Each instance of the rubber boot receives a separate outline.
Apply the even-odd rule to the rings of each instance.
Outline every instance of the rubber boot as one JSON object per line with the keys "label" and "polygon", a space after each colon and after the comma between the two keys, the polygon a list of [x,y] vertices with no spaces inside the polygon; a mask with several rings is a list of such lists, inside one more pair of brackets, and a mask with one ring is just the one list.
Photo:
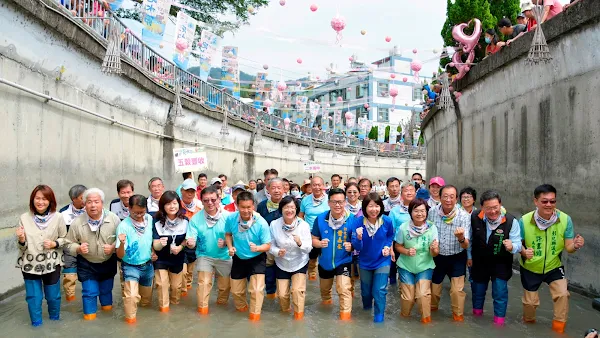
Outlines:
{"label": "rubber boot", "polygon": [[554,315],[552,327],[552,330],[558,333],[564,333],[566,322],[568,317],[569,305],[569,300],[570,294],[567,288],[567,279],[560,279],[555,281],[551,282],[549,286],[551,295],[554,303]]}
{"label": "rubber boot", "polygon": [[135,323],[138,303],[141,298],[140,293],[139,286],[138,282],[134,281],[125,281],[124,284],[124,294],[123,301],[125,317],[125,321],[128,323]]}
{"label": "rubber boot", "polygon": [[539,297],[539,293],[536,291],[533,292],[525,290],[522,298],[523,308],[523,318],[524,322],[529,323],[536,323],[536,310],[540,303]]}
{"label": "rubber boot", "polygon": [[217,284],[218,290],[217,301],[217,305],[227,305],[230,293],[231,288],[230,283],[230,277],[228,276],[217,276]]}
{"label": "rubber boot", "polygon": [[44,285],[44,292],[47,303],[49,315],[49,320],[59,320],[60,318],[61,294],[60,295],[61,286],[59,282],[52,285]]}
{"label": "rubber boot", "polygon": [[279,300],[282,312],[287,312],[291,311],[290,302],[290,279],[276,279],[277,292],[277,296]]}
{"label": "rubber boot", "polygon": [[99,282],[95,280],[87,280],[82,283],[82,304],[83,308],[84,320],[92,320],[96,319],[97,307],[99,292]]}
{"label": "rubber boot", "polygon": [[338,294],[339,298],[340,306],[340,320],[351,320],[352,298],[350,289],[351,285],[351,278],[347,276],[343,275],[337,275],[336,278],[336,290]]}
{"label": "rubber boot", "polygon": [[181,294],[181,290],[180,286],[182,282],[182,273],[175,273],[169,272],[168,277],[169,275],[169,284],[170,296],[169,294],[170,303],[176,305],[180,303]]}
{"label": "rubber boot", "polygon": [[42,325],[43,322],[42,317],[42,308],[43,294],[42,283],[41,279],[37,280],[28,280],[24,280],[25,285],[26,297],[26,301],[28,305],[28,309],[32,325],[32,326],[36,327]]}
{"label": "rubber boot", "polygon": [[169,290],[170,283],[169,282],[169,275],[168,270],[164,269],[156,269],[154,272],[155,283],[157,291],[158,296],[157,296],[159,308],[159,312],[168,312],[170,307]]}
{"label": "rubber boot", "polygon": [[292,302],[294,309],[294,319],[299,320],[304,318],[305,299],[306,291],[306,286],[307,278],[306,274],[297,273],[292,275],[291,280],[291,288]]}
{"label": "rubber boot", "polygon": [[248,311],[248,306],[246,294],[247,283],[247,279],[231,279],[231,291],[236,309],[236,310],[240,312],[244,312]]}
{"label": "rubber boot", "polygon": [[64,274],[63,275],[63,289],[65,294],[65,298],[67,302],[71,302],[75,300],[76,299],[75,295],[77,278],[77,274],[75,273],[66,273]]}
{"label": "rubber boot", "polygon": [[139,288],[139,292],[141,297],[140,306],[145,307],[150,307],[152,304],[152,297],[153,287],[152,285],[148,286],[144,286],[140,285]]}
{"label": "rubber boot", "polygon": [[328,305],[333,303],[332,295],[332,291],[334,280],[333,278],[327,279],[320,278],[320,291],[322,300],[322,304]]}
{"label": "rubber boot", "polygon": [[318,263],[318,259],[316,258],[314,259],[309,259],[308,272],[309,280],[314,281],[317,279]]}
{"label": "rubber boot", "polygon": [[113,287],[114,283],[114,278],[109,278],[98,282],[99,289],[99,293],[98,297],[101,305],[101,309],[104,311],[108,311],[112,310],[113,301],[112,294]]}
{"label": "rubber boot", "polygon": [[125,287],[125,283],[122,270],[122,262],[118,260],[117,263],[118,267],[116,268],[118,269],[120,282],[121,294],[122,297],[125,297],[125,293],[124,291]]}
{"label": "rubber boot", "polygon": [[411,313],[413,307],[415,303],[415,285],[408,284],[404,283],[400,283],[401,291],[401,317],[409,317]]}
{"label": "rubber boot", "polygon": [[431,280],[419,280],[415,286],[415,297],[420,309],[422,323],[427,323],[431,322]]}
{"label": "rubber boot", "polygon": [[439,307],[439,303],[441,298],[442,290],[442,284],[438,284],[432,283],[431,286],[431,310],[433,311],[437,311]]}
{"label": "rubber boot", "polygon": [[183,264],[182,275],[182,282],[180,286],[181,288],[181,297],[186,297],[188,293],[187,283],[188,277],[187,278],[188,272],[188,264],[186,263]]}
{"label": "rubber boot", "polygon": [[256,321],[260,320],[260,316],[263,303],[264,299],[265,285],[265,274],[256,274],[251,276],[249,281],[248,290],[250,294],[249,317],[250,320]]}
{"label": "rubber boot", "polygon": [[464,276],[451,278],[451,287],[450,291],[451,301],[453,316],[453,320],[459,322],[464,321],[464,306],[466,297],[466,293],[463,291],[464,287],[464,283],[465,279]]}
{"label": "rubber boot", "polygon": [[208,314],[208,310],[210,294],[213,284],[212,272],[200,271],[197,274],[198,280],[197,293],[197,312],[204,315]]}

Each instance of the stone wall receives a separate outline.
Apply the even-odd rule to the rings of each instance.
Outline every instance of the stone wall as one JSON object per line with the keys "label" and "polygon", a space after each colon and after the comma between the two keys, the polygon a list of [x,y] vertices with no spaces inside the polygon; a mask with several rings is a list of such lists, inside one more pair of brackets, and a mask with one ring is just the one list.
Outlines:
{"label": "stone wall", "polygon": [[519,215],[534,209],[532,200],[534,188],[543,183],[553,184],[558,190],[558,207],[573,217],[576,232],[586,237],[586,247],[576,254],[565,259],[567,275],[573,287],[597,296],[600,289],[600,267],[594,259],[600,254],[600,246],[597,239],[600,232],[596,222],[599,209],[597,203],[600,180],[600,120],[598,112],[600,105],[600,56],[597,51],[600,40],[600,2],[583,0],[541,26],[547,38],[553,59],[549,64],[529,65],[525,61],[534,32],[526,34],[499,52],[476,65],[466,77],[453,85],[463,94],[456,108],[432,112],[424,121],[423,126],[427,149],[427,171],[429,176],[442,176],[449,182],[461,187],[472,185],[480,193],[493,187],[501,192],[504,204],[510,212]]}

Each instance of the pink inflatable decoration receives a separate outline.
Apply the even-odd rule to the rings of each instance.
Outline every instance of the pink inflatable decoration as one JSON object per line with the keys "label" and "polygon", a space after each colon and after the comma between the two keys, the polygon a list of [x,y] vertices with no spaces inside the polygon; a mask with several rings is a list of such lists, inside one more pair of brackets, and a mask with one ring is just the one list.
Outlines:
{"label": "pink inflatable decoration", "polygon": [[402,81],[405,82],[409,81],[408,80],[408,78],[407,77],[403,77]]}
{"label": "pink inflatable decoration", "polygon": [[268,70],[269,66],[266,64],[264,64],[263,67],[264,70]]}
{"label": "pink inflatable decoration", "polygon": [[456,79],[460,79],[463,78],[470,69],[470,66],[474,59],[475,55],[475,51],[471,50],[469,54],[465,63],[462,63],[462,61],[461,57],[463,53],[459,52],[454,53],[452,60],[454,64],[454,65],[458,71],[458,74],[456,75]]}
{"label": "pink inflatable decoration", "polygon": [[284,120],[284,123],[285,129],[288,129],[291,122],[291,121],[287,116]]}
{"label": "pink inflatable decoration", "polygon": [[253,84],[252,83],[251,88],[256,88],[256,86],[257,85]]}
{"label": "pink inflatable decoration", "polygon": [[417,54],[418,50],[416,49],[414,49],[412,50],[413,54]]}
{"label": "pink inflatable decoration", "polygon": [[[457,25],[453,27],[452,32],[453,38],[461,44],[464,53],[469,53],[474,49],[478,42],[481,34],[481,21],[476,18],[466,23],[462,23]],[[472,22],[474,22],[474,27],[472,35],[466,35],[464,32],[464,28],[468,27]]]}
{"label": "pink inflatable decoration", "polygon": [[337,102],[343,102],[343,98],[341,96],[337,98]]}
{"label": "pink inflatable decoration", "polygon": [[277,87],[278,91],[282,92],[283,91],[287,89],[287,86],[285,82],[281,81],[279,83],[278,81]]}
{"label": "pink inflatable decoration", "polygon": [[331,26],[334,31],[336,31],[336,44],[340,44],[342,37],[343,37],[341,32],[343,31],[346,25],[345,20],[344,18],[338,15],[331,20]]}
{"label": "pink inflatable decoration", "polygon": [[302,64],[303,60],[300,58],[298,58],[297,61],[298,64]]}
{"label": "pink inflatable decoration", "polygon": [[264,107],[269,108],[273,105],[273,102],[269,99],[265,100],[263,103]]}
{"label": "pink inflatable decoration", "polygon": [[462,93],[460,92],[455,92],[454,95],[457,102],[459,101],[462,95]]}
{"label": "pink inflatable decoration", "polygon": [[396,97],[398,94],[398,89],[395,87],[391,87],[393,88],[390,88],[389,94],[392,98],[392,102],[393,108],[392,106],[392,111],[394,111],[396,102]]}
{"label": "pink inflatable decoration", "polygon": [[352,89],[353,88],[349,87],[348,86],[347,91],[352,91]]}
{"label": "pink inflatable decoration", "polygon": [[126,30],[125,28],[125,33],[130,33],[131,31],[128,27]]}
{"label": "pink inflatable decoration", "polygon": [[369,104],[367,103],[365,103],[364,106],[365,109],[368,109],[369,108]]}
{"label": "pink inflatable decoration", "polygon": [[285,0],[280,0],[279,3],[281,6],[285,6],[286,2]]}
{"label": "pink inflatable decoration", "polygon": [[353,117],[352,113],[348,112],[345,114],[345,118],[348,122],[348,120],[352,120],[353,118]]}
{"label": "pink inflatable decoration", "polygon": [[418,60],[413,60],[410,64],[411,70],[413,71],[414,75],[415,82],[419,82],[419,73],[422,68],[422,63]]}
{"label": "pink inflatable decoration", "polygon": [[391,73],[390,76],[391,79],[395,79],[396,75],[393,73]]}
{"label": "pink inflatable decoration", "polygon": [[354,58],[353,57],[349,57],[349,61],[352,62],[354,61]]}
{"label": "pink inflatable decoration", "polygon": [[316,4],[312,4],[310,7],[310,9],[312,12],[316,12],[318,8],[318,7]]}
{"label": "pink inflatable decoration", "polygon": [[386,36],[385,41],[387,42],[391,42],[392,38],[390,36]]}

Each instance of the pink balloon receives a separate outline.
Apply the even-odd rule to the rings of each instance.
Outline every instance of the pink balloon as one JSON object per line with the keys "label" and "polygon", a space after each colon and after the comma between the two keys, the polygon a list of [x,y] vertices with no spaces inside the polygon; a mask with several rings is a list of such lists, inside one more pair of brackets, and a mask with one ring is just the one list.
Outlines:
{"label": "pink balloon", "polygon": [[288,128],[291,122],[291,121],[287,116],[284,120],[284,124],[286,128]]}
{"label": "pink balloon", "polygon": [[283,91],[287,89],[287,86],[285,82],[281,81],[277,84],[277,88],[279,91]]}
{"label": "pink balloon", "polygon": [[353,119],[353,115],[349,112],[348,111],[345,115],[346,120],[351,120]]}
{"label": "pink balloon", "polygon": [[285,0],[280,0],[279,3],[281,6],[285,6],[286,2]]}
{"label": "pink balloon", "polygon": [[339,16],[335,16],[331,21],[331,25],[332,29],[339,33],[340,32],[346,27],[345,19]]}
{"label": "pink balloon", "polygon": [[418,50],[417,49],[413,49],[412,52],[415,54],[417,54]]}
{"label": "pink balloon", "polygon": [[263,104],[265,107],[270,108],[273,104],[273,102],[269,99],[268,99],[264,101]]}
{"label": "pink balloon", "polygon": [[452,62],[451,62],[447,64],[449,65],[447,66],[451,67],[455,67],[455,64]]}
{"label": "pink balloon", "polygon": [[354,58],[353,57],[349,57],[349,61],[352,62],[354,61]]}
{"label": "pink balloon", "polygon": [[352,89],[353,88],[349,87],[348,86],[347,91],[351,91]]}
{"label": "pink balloon", "polygon": [[312,12],[316,12],[318,8],[318,7],[316,4],[312,4],[310,7],[310,9]]}
{"label": "pink balloon", "polygon": [[453,54],[452,60],[454,64],[458,71],[458,74],[456,75],[456,79],[460,79],[463,78],[470,69],[470,65],[473,61],[475,56],[475,51],[471,50],[465,63],[462,63],[462,59],[461,58],[462,54],[461,52],[457,52]]}
{"label": "pink balloon", "polygon": [[[452,35],[454,39],[462,44],[463,52],[470,53],[474,49],[478,42],[481,34],[481,21],[476,18],[467,23],[462,23],[454,26],[452,30]],[[464,28],[468,27],[471,21],[474,21],[474,29],[472,35],[466,35],[464,32]]]}
{"label": "pink balloon", "polygon": [[389,92],[389,95],[394,98],[398,95],[398,89],[394,87],[392,87]]}
{"label": "pink balloon", "polygon": [[343,98],[341,96],[337,98],[338,103],[339,102],[343,102]]}
{"label": "pink balloon", "polygon": [[449,86],[449,91],[452,92],[454,91],[454,87],[453,86]]}
{"label": "pink balloon", "polygon": [[128,28],[126,29],[125,30],[126,33],[130,33],[132,31]]}
{"label": "pink balloon", "polygon": [[298,58],[297,61],[298,64],[302,64],[303,60],[300,58]]}
{"label": "pink balloon", "polygon": [[386,36],[385,40],[386,42],[390,42],[392,39],[390,36]]}
{"label": "pink balloon", "polygon": [[390,73],[390,78],[395,79],[396,76],[393,72],[391,75]]}
{"label": "pink balloon", "polygon": [[408,80],[408,78],[407,77],[403,77],[402,81],[405,82],[409,81]]}
{"label": "pink balloon", "polygon": [[251,88],[256,88],[256,86],[257,85],[253,84],[252,83]]}
{"label": "pink balloon", "polygon": [[462,93],[460,92],[455,92],[454,94],[456,101],[459,101],[462,95]]}
{"label": "pink balloon", "polygon": [[369,108],[369,104],[367,103],[365,103],[364,106],[365,109],[368,109]]}

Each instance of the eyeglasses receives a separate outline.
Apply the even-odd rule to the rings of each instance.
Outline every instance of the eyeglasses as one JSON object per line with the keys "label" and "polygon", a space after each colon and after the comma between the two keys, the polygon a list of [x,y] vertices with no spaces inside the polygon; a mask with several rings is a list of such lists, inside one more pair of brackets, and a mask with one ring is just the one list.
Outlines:
{"label": "eyeglasses", "polygon": [[289,205],[291,206],[287,206],[282,209],[285,210],[290,210],[295,211],[296,209],[297,208],[293,205]]}
{"label": "eyeglasses", "polygon": [[217,202],[217,199],[203,199],[202,202],[207,204],[212,203],[213,203],[213,204]]}
{"label": "eyeglasses", "polygon": [[417,214],[427,214],[427,210],[420,210],[414,209],[412,212],[412,213]]}
{"label": "eyeglasses", "polygon": [[138,213],[134,212],[131,212],[131,215],[137,217],[142,217],[147,213],[145,212]]}
{"label": "eyeglasses", "polygon": [[548,205],[546,204],[553,205],[557,203],[557,201],[555,200],[541,200],[538,202],[544,205]]}
{"label": "eyeglasses", "polygon": [[473,198],[473,196],[469,195],[465,195],[461,196],[461,199],[468,200],[474,199]]}
{"label": "eyeglasses", "polygon": [[443,200],[452,200],[456,198],[456,196],[454,195],[445,195],[440,198]]}
{"label": "eyeglasses", "polygon": [[330,200],[329,202],[334,205],[339,206],[340,206],[344,205],[345,201],[334,201]]}

